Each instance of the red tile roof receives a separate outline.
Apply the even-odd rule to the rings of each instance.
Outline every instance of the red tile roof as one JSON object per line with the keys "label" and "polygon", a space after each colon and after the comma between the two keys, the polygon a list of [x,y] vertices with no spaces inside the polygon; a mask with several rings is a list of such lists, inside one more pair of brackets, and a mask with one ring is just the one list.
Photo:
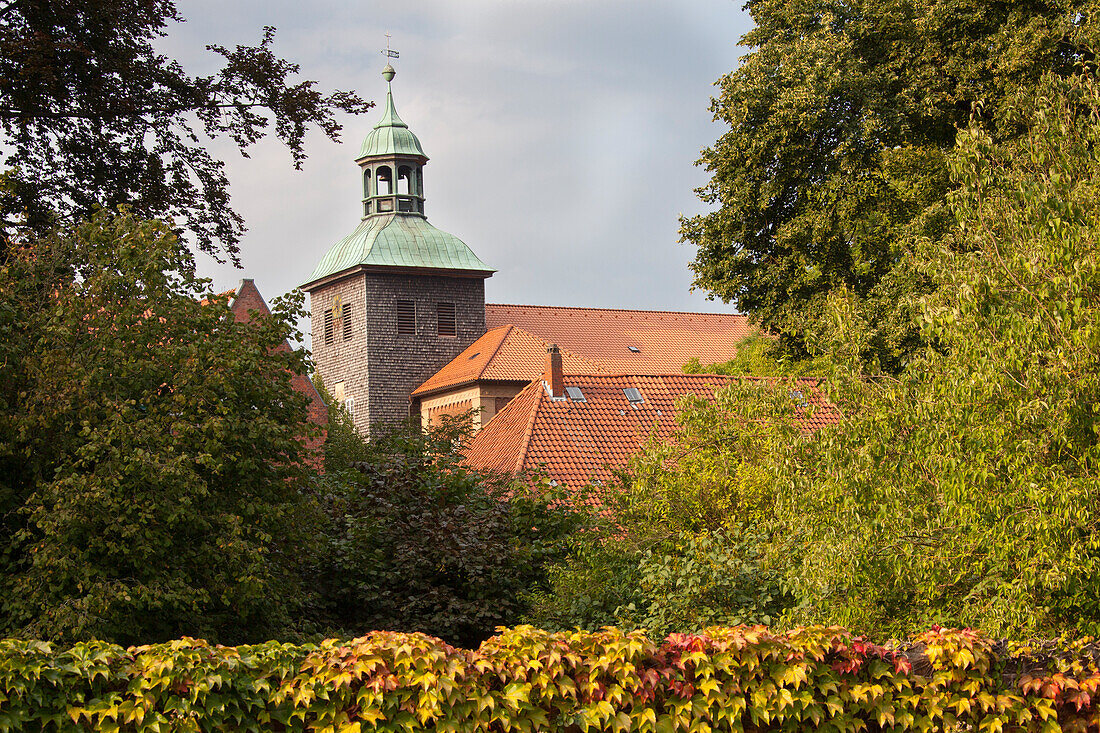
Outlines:
{"label": "red tile roof", "polygon": [[[527,382],[540,376],[544,368],[548,343],[515,326],[507,325],[489,331],[412,392],[413,396],[419,397],[438,391],[481,381],[502,381]],[[589,373],[606,371],[596,363],[563,349],[563,369],[565,373]]]}
{"label": "red tile roof", "polygon": [[205,306],[216,302],[220,304],[228,304],[232,302],[237,294],[237,290],[230,290],[215,294],[210,297],[201,298],[200,304]]}
{"label": "red tile roof", "polygon": [[[533,381],[472,438],[466,449],[466,463],[472,467],[514,473],[533,471],[542,467],[550,478],[575,488],[598,481],[607,482],[651,436],[666,437],[676,428],[677,398],[688,392],[713,401],[715,391],[737,378],[707,374],[666,374],[649,376],[633,375],[572,375],[566,378],[565,387],[579,387],[586,401],[550,399],[541,380]],[[838,412],[825,401],[815,378],[797,381],[807,401],[816,407],[812,416],[801,421],[807,431],[840,421]],[[623,389],[636,388],[644,400],[636,406],[631,405]]]}
{"label": "red tile roof", "polygon": [[512,324],[550,343],[556,343],[563,349],[596,362],[606,371],[614,373],[657,374],[676,372],[695,356],[704,364],[727,361],[736,356],[736,343],[757,331],[743,315],[496,304],[486,304],[486,325],[489,330]]}

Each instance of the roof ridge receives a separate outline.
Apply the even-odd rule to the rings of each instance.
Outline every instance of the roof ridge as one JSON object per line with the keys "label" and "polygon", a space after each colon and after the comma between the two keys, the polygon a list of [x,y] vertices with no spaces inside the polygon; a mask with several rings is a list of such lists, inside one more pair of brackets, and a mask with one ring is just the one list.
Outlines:
{"label": "roof ridge", "polygon": [[793,380],[797,382],[818,382],[825,381],[825,377],[815,376],[787,376],[781,375],[769,376],[709,373],[661,372],[601,372],[599,373],[580,373],[565,375],[572,377],[621,378],[665,378],[670,377],[696,379],[742,379],[758,381],[766,381]]}
{"label": "roof ridge", "polygon": [[553,309],[560,310],[577,310],[636,313],[659,313],[685,315],[709,315],[742,318],[748,318],[747,314],[737,313],[727,313],[692,311],[664,310],[636,309],[577,306],[565,306],[543,305],[508,303],[486,303],[486,307],[519,308]]}

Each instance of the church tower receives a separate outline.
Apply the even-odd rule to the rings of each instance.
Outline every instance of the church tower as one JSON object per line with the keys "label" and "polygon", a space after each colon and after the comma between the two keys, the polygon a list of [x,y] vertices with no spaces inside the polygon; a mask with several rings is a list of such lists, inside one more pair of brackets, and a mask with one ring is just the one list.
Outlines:
{"label": "church tower", "polygon": [[485,333],[484,280],[494,273],[462,240],[431,225],[425,217],[423,169],[428,160],[418,139],[396,113],[391,86],[396,71],[387,63],[382,74],[388,85],[384,114],[364,140],[356,161],[362,172],[362,219],[354,231],[329,249],[301,289],[310,294],[313,361],[328,390],[349,409],[358,431],[364,435],[410,417],[410,392]]}

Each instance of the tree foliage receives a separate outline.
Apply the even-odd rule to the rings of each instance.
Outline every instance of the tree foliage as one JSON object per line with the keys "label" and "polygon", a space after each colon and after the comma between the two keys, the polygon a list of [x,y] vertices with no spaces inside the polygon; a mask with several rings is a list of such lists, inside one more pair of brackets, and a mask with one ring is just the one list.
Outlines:
{"label": "tree foliage", "polygon": [[947,163],[958,129],[977,113],[995,140],[1010,140],[1022,130],[1009,113],[1016,101],[1033,95],[1044,72],[1067,75],[1082,61],[1092,62],[1098,6],[1093,1],[1045,0],[988,3],[975,0],[918,0],[914,2],[815,0],[751,0],[746,6],[756,26],[742,40],[749,49],[738,69],[722,77],[711,110],[730,128],[700,159],[713,178],[697,193],[717,210],[682,221],[682,238],[698,247],[693,267],[696,285],[738,306],[768,330],[780,335],[796,356],[815,349],[830,293],[845,289],[862,318],[872,325],[862,358],[896,374],[922,340],[914,318],[919,315],[919,297],[935,285],[907,256],[922,236],[938,240],[951,228],[944,198],[953,187]]}
{"label": "tree foliage", "polygon": [[456,447],[470,430],[468,416],[423,431],[418,421],[365,442],[355,434],[345,413],[334,405],[328,441],[338,449],[327,455],[326,475],[318,478],[318,496],[328,520],[314,578],[319,595],[319,626],[353,636],[372,630],[420,631],[471,647],[491,635],[495,626],[516,623],[528,605],[527,595],[545,586],[548,565],[562,558],[568,537],[587,517],[556,503],[563,497],[547,487],[532,491],[507,479],[465,470]]}
{"label": "tree foliage", "polygon": [[[714,404],[685,404],[673,442],[650,447],[631,464],[624,486],[618,530],[558,573],[564,589],[588,584],[589,597],[621,604],[600,609],[611,619],[659,630],[694,628],[714,620],[766,614],[782,625],[827,622],[901,636],[932,624],[971,626],[1014,638],[1100,630],[1100,406],[1100,81],[1084,72],[1067,78],[1049,74],[1029,103],[1003,110],[1003,121],[1027,132],[999,142],[979,123],[961,133],[948,161],[956,190],[946,200],[952,231],[915,247],[912,262],[935,287],[920,300],[922,337],[937,347],[923,350],[897,377],[865,375],[860,355],[873,327],[864,320],[851,290],[839,289],[826,299],[828,389],[845,420],[807,436],[795,431],[783,409],[789,389],[781,380],[727,393]],[[597,575],[591,554],[618,558],[618,575]],[[611,592],[628,583],[635,590],[625,597]]]}
{"label": "tree foliage", "polygon": [[684,372],[690,374],[708,373],[747,377],[816,377],[828,372],[831,367],[829,359],[821,355],[815,357],[795,356],[779,339],[759,334],[752,334],[737,342],[735,357],[726,362],[702,364],[698,357],[694,357],[682,367]]}
{"label": "tree foliage", "polygon": [[791,601],[780,584],[785,542],[767,531],[776,504],[775,485],[769,470],[777,451],[797,438],[789,384],[744,379],[720,391],[713,402],[690,395],[680,398],[677,429],[665,440],[653,440],[631,460],[616,484],[602,494],[609,499],[608,514],[598,529],[574,535],[569,559],[552,571],[552,590],[538,598],[528,619],[548,628],[596,628],[604,624],[647,628],[651,633],[692,632],[718,624],[775,623]]}
{"label": "tree foliage", "polygon": [[237,324],[221,299],[207,293],[209,283],[190,274],[189,255],[165,225],[101,211],[87,222],[39,239],[22,241],[0,268],[0,634],[67,639],[94,637],[139,643],[192,634],[237,641],[265,638],[285,626],[299,592],[296,565],[310,511],[300,491],[307,469],[305,398],[291,388],[290,374],[305,372],[301,353],[280,349],[300,312],[300,300],[276,300],[274,316]]}
{"label": "tree foliage", "polygon": [[235,260],[244,222],[230,207],[224,164],[209,153],[207,141],[225,135],[243,152],[273,128],[275,136],[289,147],[296,168],[304,161],[304,134],[314,126],[334,140],[340,131],[335,112],[362,112],[369,106],[348,92],[322,93],[313,81],[294,81],[299,66],[277,57],[272,50],[275,29],[265,27],[260,45],[229,48],[212,45],[207,48],[225,61],[220,71],[208,76],[190,76],[179,63],[157,52],[154,46],[169,24],[182,21],[172,0],[79,2],[46,0],[11,0],[0,4],[0,116],[13,195],[2,203],[3,235],[27,227],[39,232],[49,229],[57,218],[72,223],[87,216],[98,207],[129,206],[138,217],[172,219],[184,226],[201,250]]}
{"label": "tree foliage", "polygon": [[981,627],[995,633],[1043,633],[1100,628],[1100,559],[1096,502],[1100,486],[1100,91],[1096,77],[1083,75],[1064,80],[1048,77],[1035,100],[1009,117],[1029,131],[1016,141],[997,143],[980,127],[963,132],[951,167],[960,189],[949,201],[958,224],[949,247],[928,242],[921,258],[938,291],[924,301],[924,333],[942,347],[928,352],[897,380],[849,383],[851,396],[861,404],[860,415],[841,431],[823,436],[786,464],[792,527],[807,542],[798,574],[811,616],[899,631],[933,620]]}

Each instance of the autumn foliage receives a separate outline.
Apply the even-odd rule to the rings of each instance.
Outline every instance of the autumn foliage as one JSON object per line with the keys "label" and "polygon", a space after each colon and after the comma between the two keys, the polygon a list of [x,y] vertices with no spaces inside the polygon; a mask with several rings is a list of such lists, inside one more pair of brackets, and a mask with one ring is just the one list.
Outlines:
{"label": "autumn foliage", "polygon": [[502,630],[475,651],[455,648],[427,635],[378,632],[353,640],[299,646],[272,643],[227,648],[188,638],[152,646],[124,648],[94,641],[56,650],[42,641],[0,641],[0,731],[33,729],[110,730],[524,731],[531,730],[589,731],[832,730],[1083,730],[1100,722],[1100,678],[1091,644],[1075,643],[1008,646],[969,630],[931,629],[899,647],[880,646],[837,627],[802,627],[781,634],[762,627],[713,628],[701,635],[672,634],[661,643],[648,639],[642,631],[544,632],[526,626]]}

